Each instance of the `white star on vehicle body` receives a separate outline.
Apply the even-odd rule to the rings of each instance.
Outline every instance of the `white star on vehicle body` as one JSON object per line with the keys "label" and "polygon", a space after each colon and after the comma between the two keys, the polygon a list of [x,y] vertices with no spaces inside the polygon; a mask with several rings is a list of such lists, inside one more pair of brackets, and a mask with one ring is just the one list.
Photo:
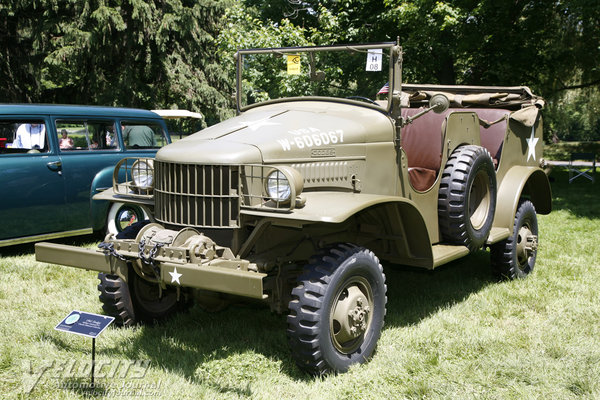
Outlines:
{"label": "white star on vehicle body", "polygon": [[181,285],[179,278],[183,275],[177,272],[177,268],[175,267],[173,272],[169,272],[169,275],[170,273],[172,279],[171,282],[172,283],[176,282],[177,284]]}
{"label": "white star on vehicle body", "polygon": [[270,121],[270,117],[265,117],[267,118],[258,119],[260,120],[250,121],[240,122],[241,125],[248,128],[253,131],[255,131],[265,126],[274,126],[281,125],[281,124],[276,122]]}
{"label": "white star on vehicle body", "polygon": [[533,126],[532,129],[531,135],[529,139],[527,139],[528,147],[528,152],[527,161],[529,161],[530,157],[533,157],[534,161],[536,160],[535,152],[535,148],[539,138],[535,138],[535,129]]}

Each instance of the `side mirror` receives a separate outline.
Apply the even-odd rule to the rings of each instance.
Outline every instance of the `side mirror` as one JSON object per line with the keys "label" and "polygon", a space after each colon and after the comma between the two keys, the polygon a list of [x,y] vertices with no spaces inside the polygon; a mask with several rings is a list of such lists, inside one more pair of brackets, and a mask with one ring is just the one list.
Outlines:
{"label": "side mirror", "polygon": [[401,126],[405,126],[411,123],[416,119],[426,114],[431,111],[440,114],[446,111],[450,106],[450,102],[447,96],[441,93],[437,93],[431,97],[429,103],[429,107],[423,110],[411,117],[408,117],[402,120]]}
{"label": "side mirror", "polygon": [[448,97],[443,94],[439,93],[437,93],[430,98],[429,105],[430,109],[431,109],[436,113],[440,114],[446,111],[450,106],[450,102],[448,98]]}

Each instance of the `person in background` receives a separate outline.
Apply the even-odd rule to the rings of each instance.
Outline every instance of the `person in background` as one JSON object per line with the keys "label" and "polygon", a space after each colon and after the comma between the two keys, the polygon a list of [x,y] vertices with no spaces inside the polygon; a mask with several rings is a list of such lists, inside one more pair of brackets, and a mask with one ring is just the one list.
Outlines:
{"label": "person in background", "polygon": [[14,142],[12,146],[13,148],[36,149],[40,149],[44,148],[45,138],[45,125],[38,123],[26,123],[19,126],[16,132],[16,137]]}
{"label": "person in background", "polygon": [[105,138],[106,147],[111,148],[112,148],[116,147],[116,143],[115,138],[116,137],[114,123],[112,126],[108,127],[106,131]]}
{"label": "person in background", "polygon": [[59,140],[59,145],[60,149],[69,149],[73,148],[74,144],[73,139],[69,137],[68,138],[68,133],[66,129],[62,129],[61,132],[62,137]]}
{"label": "person in background", "polygon": [[156,147],[156,142],[153,131],[150,127],[143,125],[133,125],[123,126],[122,124],[123,138],[128,148],[129,147]]}

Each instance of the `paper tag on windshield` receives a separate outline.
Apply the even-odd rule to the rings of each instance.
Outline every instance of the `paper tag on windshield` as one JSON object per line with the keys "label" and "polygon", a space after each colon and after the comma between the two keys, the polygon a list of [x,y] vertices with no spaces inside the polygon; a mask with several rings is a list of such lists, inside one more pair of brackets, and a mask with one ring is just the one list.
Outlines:
{"label": "paper tag on windshield", "polygon": [[300,70],[301,63],[300,62],[300,55],[287,55],[287,73],[291,75],[298,75],[301,73]]}
{"label": "paper tag on windshield", "polygon": [[367,54],[366,71],[382,71],[382,49],[370,49]]}

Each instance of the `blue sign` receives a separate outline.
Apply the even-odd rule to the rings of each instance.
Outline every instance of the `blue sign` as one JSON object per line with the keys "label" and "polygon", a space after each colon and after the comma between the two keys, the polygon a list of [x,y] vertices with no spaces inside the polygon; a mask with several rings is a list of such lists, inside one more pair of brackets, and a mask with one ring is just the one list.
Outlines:
{"label": "blue sign", "polygon": [[88,337],[95,338],[109,325],[114,321],[114,317],[82,312],[74,310],[55,327],[55,330],[63,331]]}

